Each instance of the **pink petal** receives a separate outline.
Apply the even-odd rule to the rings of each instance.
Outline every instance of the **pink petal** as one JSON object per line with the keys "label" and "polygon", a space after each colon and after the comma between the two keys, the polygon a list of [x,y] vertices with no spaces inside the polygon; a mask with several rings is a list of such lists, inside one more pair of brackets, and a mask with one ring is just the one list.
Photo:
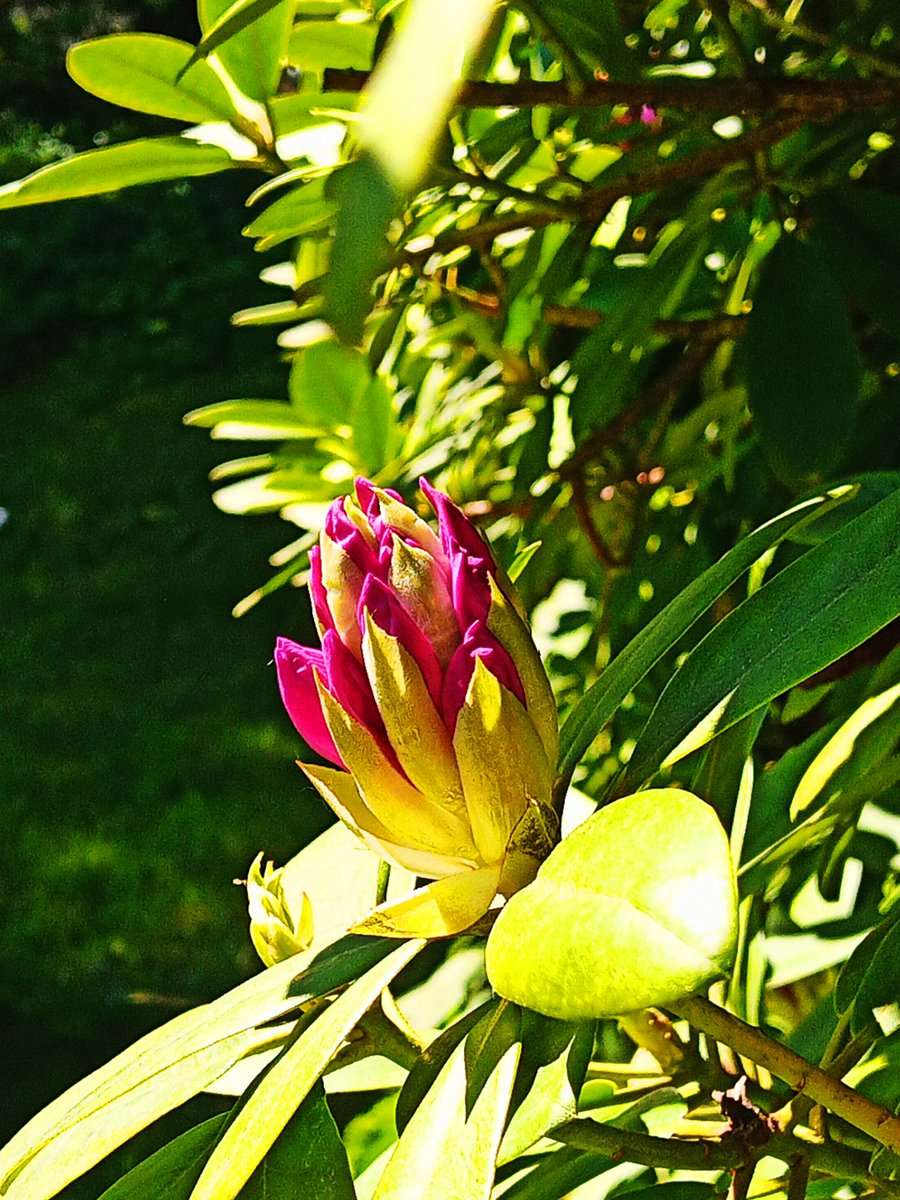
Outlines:
{"label": "pink petal", "polygon": [[509,654],[483,623],[475,622],[468,628],[462,642],[451,659],[445,675],[441,703],[441,709],[444,720],[452,735],[475,668],[475,660],[479,658],[500,683],[516,696],[522,704],[526,703],[524,689],[513,660]]}
{"label": "pink petal", "polygon": [[465,631],[471,624],[485,622],[491,600],[489,577],[496,574],[496,567],[489,549],[475,528],[456,505],[444,494],[434,489],[423,477],[419,484],[437,513],[442,543],[451,567],[452,600],[461,633]]}
{"label": "pink petal", "polygon": [[334,627],[334,621],[328,604],[326,591],[322,579],[321,555],[318,545],[309,550],[309,574],[308,587],[314,611],[322,628],[327,629]]}
{"label": "pink petal", "polygon": [[347,515],[344,508],[344,497],[335,501],[327,511],[324,526],[324,534],[343,549],[357,567],[365,573],[378,570],[378,556],[376,551],[367,541],[362,532]]}
{"label": "pink petal", "polygon": [[345,766],[332,738],[325,721],[314,677],[315,670],[325,679],[327,675],[323,652],[302,646],[288,639],[278,637],[274,657],[280,693],[286,710],[299,734],[316,753],[341,767]]}
{"label": "pink petal", "polygon": [[369,576],[364,583],[359,604],[361,629],[363,625],[363,613],[368,612],[377,626],[390,636],[396,638],[419,666],[428,689],[437,706],[440,702],[442,683],[442,671],[435,651],[427,637],[416,622],[405,609],[394,592],[379,579]]}

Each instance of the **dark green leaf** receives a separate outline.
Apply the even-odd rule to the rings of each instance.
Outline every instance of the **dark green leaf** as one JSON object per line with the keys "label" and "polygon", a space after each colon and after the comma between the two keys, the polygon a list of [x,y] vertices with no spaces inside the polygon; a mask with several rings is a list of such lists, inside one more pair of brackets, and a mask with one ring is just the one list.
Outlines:
{"label": "dark green leaf", "polygon": [[374,1194],[374,1200],[427,1200],[439,1196],[448,1200],[468,1200],[489,1195],[494,1179],[497,1153],[503,1131],[520,1053],[519,1012],[507,1004],[493,1004],[455,1049],[410,1120],[392,1154]]}
{"label": "dark green leaf", "polygon": [[511,1104],[511,1115],[497,1158],[501,1164],[512,1161],[542,1138],[548,1131],[577,1115],[579,1098],[594,1044],[594,1023],[576,1024],[557,1021],[526,1010],[522,1014],[522,1053]]}
{"label": "dark green leaf", "polygon": [[701,641],[664,690],[639,739],[620,787],[627,792],[654,773],[665,761],[674,762],[758,708],[849,652],[894,618],[900,607],[900,490],[863,513],[832,538],[807,552],[738,606]]}
{"label": "dark green leaf", "polygon": [[900,277],[900,196],[861,187],[844,187],[820,193],[809,203],[815,219],[814,231],[829,263],[852,298],[868,315],[896,336],[900,338],[900,289],[885,282]]}
{"label": "dark green leaf", "polygon": [[570,714],[561,731],[560,776],[567,782],[578,761],[624,699],[663,655],[674,646],[721,594],[769,549],[798,527],[823,514],[838,501],[827,502],[821,497],[806,501],[757,529],[689,585],[646,626],[611,663]]}
{"label": "dark green leaf", "polygon": [[325,288],[326,313],[342,340],[353,343],[361,340],[365,318],[372,305],[372,286],[378,274],[385,269],[389,260],[387,233],[390,222],[400,209],[400,198],[386,171],[372,155],[365,154],[341,173],[339,210],[331,260],[331,268]]}
{"label": "dark green leaf", "polygon": [[859,368],[857,348],[849,313],[834,279],[814,246],[784,234],[764,262],[742,353],[749,405],[765,454],[776,472],[790,486],[800,487],[828,475],[840,462],[856,421]]}
{"label": "dark green leaf", "polygon": [[102,1194],[99,1200],[188,1200],[205,1162],[217,1140],[227,1115],[222,1114],[197,1125],[161,1148],[135,1167]]}
{"label": "dark green leaf", "polygon": [[403,1131],[456,1048],[477,1022],[481,1020],[492,1001],[488,1001],[460,1018],[440,1034],[426,1047],[421,1056],[410,1072],[398,1098],[396,1113],[396,1122],[399,1132]]}

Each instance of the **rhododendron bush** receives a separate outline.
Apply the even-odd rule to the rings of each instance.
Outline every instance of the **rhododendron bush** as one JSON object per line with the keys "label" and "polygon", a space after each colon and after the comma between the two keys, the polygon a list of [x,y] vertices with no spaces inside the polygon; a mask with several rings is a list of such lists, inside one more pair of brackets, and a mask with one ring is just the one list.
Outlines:
{"label": "rhododendron bush", "polygon": [[[64,158],[0,190],[0,210],[237,169],[255,173],[246,228],[282,298],[235,315],[237,324],[272,325],[290,371],[286,398],[212,398],[185,419],[254,450],[215,469],[215,503],[231,514],[279,513],[293,534],[238,615],[282,585],[297,584],[296,622],[275,644],[272,692],[297,736],[297,807],[325,804],[338,820],[284,864],[257,853],[244,880],[259,975],[160,1027],[36,1115],[0,1153],[0,1197],[47,1200],[72,1185],[115,1200],[586,1198],[663,1187],[669,1196],[895,1197],[900,1186],[900,648],[900,462],[896,406],[900,203],[893,139],[900,88],[889,5],[844,5],[839,16],[748,0],[723,4],[493,3],[489,0],[199,0],[197,43],[126,31],[72,45],[67,69],[88,93],[185,128]],[[200,1121],[192,1105],[203,1092],[218,1098],[216,1114]],[[180,1135],[151,1141],[165,1115]]]}

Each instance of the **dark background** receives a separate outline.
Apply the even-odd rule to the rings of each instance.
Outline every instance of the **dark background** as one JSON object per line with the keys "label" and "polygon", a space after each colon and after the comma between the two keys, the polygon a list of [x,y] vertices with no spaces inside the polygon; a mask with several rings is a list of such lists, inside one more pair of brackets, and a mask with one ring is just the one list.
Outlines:
{"label": "dark background", "polygon": [[[307,634],[305,596],[287,588],[236,622],[230,608],[272,573],[266,556],[290,539],[280,519],[227,517],[213,508],[206,473],[221,455],[201,431],[184,429],[180,419],[191,407],[237,396],[284,397],[285,375],[271,331],[234,331],[228,317],[238,308],[274,298],[257,277],[264,261],[240,235],[243,199],[256,181],[222,177],[0,214],[0,366],[4,407],[0,448],[0,609],[4,639],[0,663],[0,778],[5,834],[0,845],[2,928],[0,935],[0,1143],[61,1090],[175,1012],[224,992],[259,967],[248,940],[243,890],[232,885],[261,848],[280,864],[328,821],[292,763],[301,747],[281,709],[270,659],[275,634]],[[195,8],[191,1],[13,4],[0,13],[0,183],[57,158],[64,143],[77,149],[178,127],[114,109],[81,93],[63,71],[66,45],[80,38],[134,27],[197,39]]]}

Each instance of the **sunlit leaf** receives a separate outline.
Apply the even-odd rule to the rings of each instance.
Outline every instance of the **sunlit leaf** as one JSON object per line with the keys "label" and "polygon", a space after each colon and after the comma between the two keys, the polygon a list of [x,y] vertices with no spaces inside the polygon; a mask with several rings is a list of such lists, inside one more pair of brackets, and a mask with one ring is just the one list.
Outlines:
{"label": "sunlit leaf", "polygon": [[194,140],[181,137],[164,137],[139,140],[85,152],[51,164],[22,179],[0,187],[0,209],[108,193],[124,187],[215,173],[238,165],[231,155],[221,147],[201,144]]}
{"label": "sunlit leaf", "polygon": [[234,109],[224,86],[207,64],[200,65],[178,84],[175,80],[190,58],[194,48],[188,43],[160,35],[140,33],[123,33],[81,42],[70,48],[67,55],[67,69],[72,77],[83,89],[111,103],[138,111],[181,120],[194,124],[232,118]]}
{"label": "sunlit leaf", "polygon": [[691,794],[675,789],[655,789],[620,799],[597,812],[565,838],[543,863],[534,882],[513,896],[502,910],[487,941],[486,964],[488,979],[502,997],[560,1020],[588,1020],[664,1004],[694,993],[728,970],[733,957],[737,932],[736,889],[727,836],[713,809]]}

